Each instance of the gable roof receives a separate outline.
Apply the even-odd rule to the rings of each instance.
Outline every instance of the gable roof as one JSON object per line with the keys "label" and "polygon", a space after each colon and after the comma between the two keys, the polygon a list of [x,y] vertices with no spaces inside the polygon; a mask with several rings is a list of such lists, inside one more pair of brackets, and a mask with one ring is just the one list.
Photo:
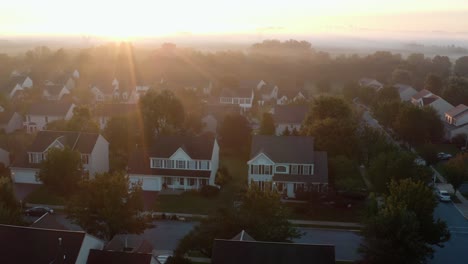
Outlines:
{"label": "gable roof", "polygon": [[302,123],[306,116],[309,110],[309,106],[305,105],[286,105],[282,106],[278,105],[277,107],[276,105],[274,112],[273,117],[275,124],[286,123],[291,123],[298,124]]}
{"label": "gable roof", "polygon": [[139,253],[129,252],[111,251],[91,249],[88,256],[87,264],[100,264],[104,263],[121,264],[150,264],[153,259],[152,254],[148,253]]}
{"label": "gable roof", "polygon": [[335,249],[333,245],[317,245],[307,244],[285,243],[272,242],[252,241],[242,241],[215,239],[213,247],[211,263],[216,264],[238,264],[236,263],[251,264],[265,263],[274,264],[287,264],[291,263],[300,264],[308,264],[312,261],[316,264],[335,264]]}
{"label": "gable roof", "polygon": [[37,103],[32,105],[27,113],[30,115],[38,115],[57,116],[64,116],[66,115],[73,104],[71,103]]}
{"label": "gable roof", "polygon": [[146,240],[141,237],[143,236],[132,234],[122,234],[120,235],[115,235],[109,242],[105,247],[105,250],[116,251],[123,251],[127,248],[130,249],[131,247],[131,252],[136,253],[151,253],[154,247]]}
{"label": "gable roof", "polygon": [[275,136],[255,135],[252,139],[252,143],[250,155],[250,159],[255,158],[258,154],[263,153],[276,163],[286,163],[309,164],[314,163],[314,138],[305,136]]}
{"label": "gable roof", "polygon": [[252,96],[253,89],[247,88],[223,88],[220,94],[220,97],[232,97],[247,98],[251,98]]}
{"label": "gable roof", "polygon": [[421,98],[423,105],[429,105],[437,100],[441,99],[440,98],[440,97],[436,95],[432,95],[430,96]]}
{"label": "gable roof", "polygon": [[453,117],[455,117],[461,114],[463,114],[467,112],[468,110],[468,106],[467,106],[463,104],[459,104],[459,105],[446,112],[446,115]]}
{"label": "gable roof", "polygon": [[411,99],[418,100],[425,97],[431,96],[432,94],[431,92],[425,89],[424,89],[420,91],[411,97],[413,98]]}
{"label": "gable roof", "polygon": [[[4,225],[0,225],[0,262],[5,263],[50,263],[62,255],[66,256],[67,263],[75,263],[80,251],[84,238],[85,240],[85,232],[56,230]],[[61,241],[61,246],[59,246],[59,238]]]}
{"label": "gable roof", "polygon": [[246,230],[242,230],[242,231],[231,239],[231,240],[244,241],[256,241],[255,239],[250,236],[247,232],[244,231]]}
{"label": "gable roof", "polygon": [[98,133],[89,133],[69,131],[53,131],[45,130],[38,132],[31,146],[27,149],[29,153],[30,152],[42,152],[46,150],[55,140],[59,140],[60,143],[73,149],[83,154],[90,154],[94,148],[99,135]]}
{"label": "gable roof", "polygon": [[64,87],[64,85],[62,84],[55,84],[51,85],[47,85],[43,88],[51,95],[58,95]]}
{"label": "gable roof", "polygon": [[207,160],[211,160],[213,148],[215,140],[212,136],[200,136],[196,137],[190,136],[161,136],[156,138],[154,142],[150,151],[150,156],[160,158],[168,158],[172,156],[180,147],[193,159]]}
{"label": "gable roof", "polygon": [[4,124],[2,125],[9,123],[11,119],[15,113],[14,111],[3,111],[5,112],[0,112],[0,124]]}

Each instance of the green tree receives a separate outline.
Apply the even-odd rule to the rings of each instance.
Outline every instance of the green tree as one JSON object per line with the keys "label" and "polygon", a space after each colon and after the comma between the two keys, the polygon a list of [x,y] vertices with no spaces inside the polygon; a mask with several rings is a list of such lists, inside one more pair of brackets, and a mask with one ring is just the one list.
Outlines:
{"label": "green tree", "polygon": [[165,90],[160,93],[150,90],[145,96],[140,99],[140,106],[147,140],[151,140],[153,136],[168,133],[173,133],[181,128],[184,122],[185,117],[183,105],[180,101],[172,92]]}
{"label": "green tree", "polygon": [[130,151],[135,145],[138,139],[136,135],[138,134],[136,121],[136,117],[130,116],[123,116],[121,117],[114,117],[109,120],[104,130],[104,137],[108,140],[109,144],[110,167],[111,171],[124,170],[127,164]]}
{"label": "green tree", "polygon": [[87,232],[108,241],[114,236],[118,234],[140,234],[146,229],[152,226],[151,220],[142,214],[144,209],[141,184],[130,184],[128,176],[120,173],[104,173],[95,175],[94,179],[84,179],[80,184],[79,192],[72,197],[66,209],[68,217],[75,223],[79,225]]}
{"label": "green tree", "polygon": [[429,257],[432,257],[434,250],[434,246],[442,247],[444,242],[449,240],[450,234],[445,223],[439,219],[435,220],[433,213],[437,205],[437,201],[431,189],[426,186],[425,183],[408,179],[400,181],[392,181],[389,187],[389,194],[385,196],[380,208],[376,202],[371,203],[373,208],[369,209],[364,225],[363,232],[364,240],[360,248],[366,263],[426,263]]}
{"label": "green tree", "polygon": [[398,116],[402,103],[399,101],[382,101],[384,102],[374,104],[373,111],[373,113],[377,120],[383,125],[387,127],[393,127],[394,124]]}
{"label": "green tree", "polygon": [[281,134],[281,136],[291,136],[291,132],[287,126],[285,129]]}
{"label": "green tree", "polygon": [[329,93],[331,90],[331,85],[330,81],[326,79],[323,79],[317,82],[317,88],[319,93]]}
{"label": "green tree", "polygon": [[330,159],[329,166],[330,170],[329,174],[334,181],[335,187],[336,189],[344,191],[360,191],[363,187],[363,182],[356,162],[350,159],[345,156],[338,156]]}
{"label": "green tree", "polygon": [[4,177],[0,177],[0,224],[23,225],[22,214],[21,209],[18,203],[14,194],[13,187],[10,178]]}
{"label": "green tree", "polygon": [[461,76],[468,76],[468,56],[462,56],[455,61],[454,69],[454,73]]}
{"label": "green tree", "polygon": [[343,90],[342,92],[345,99],[349,101],[351,101],[355,98],[359,96],[360,86],[355,82],[349,82],[344,85]]}
{"label": "green tree", "polygon": [[99,126],[94,120],[89,109],[89,108],[82,106],[78,106],[73,109],[73,116],[67,123],[67,130],[70,131],[75,131],[90,132],[95,133],[99,132]]}
{"label": "green tree", "polygon": [[430,91],[435,94],[441,94],[443,87],[443,82],[441,78],[437,75],[433,74],[428,74],[430,75],[427,75],[424,85],[424,89],[426,89]]}
{"label": "green tree", "polygon": [[411,85],[413,81],[413,77],[411,72],[407,70],[401,69],[395,69],[392,73],[392,75],[391,79],[393,84],[398,84],[398,83],[402,84],[406,84]]}
{"label": "green tree", "polygon": [[425,182],[430,182],[432,174],[429,168],[415,164],[415,160],[416,156],[408,151],[396,151],[381,153],[371,160],[368,172],[369,177],[376,191],[380,193],[384,193],[387,191],[388,185],[392,180],[408,179],[419,180]]}
{"label": "green tree", "polygon": [[[247,120],[245,117],[239,114],[235,114],[231,115],[226,115],[222,123],[219,131],[220,141],[221,145],[226,148],[236,151],[240,151],[249,149],[250,142],[251,138],[251,129]],[[247,148],[248,149],[242,149]]]}
{"label": "green tree", "polygon": [[468,180],[468,153],[462,153],[457,155],[446,163],[444,166],[445,177],[447,181],[451,184],[454,190],[454,195],[463,183]]}
{"label": "green tree", "polygon": [[427,165],[429,166],[437,163],[438,162],[437,151],[436,147],[432,144],[428,143],[421,146],[418,150],[418,152],[421,157],[421,158],[425,160]]}
{"label": "green tree", "polygon": [[314,100],[309,113],[306,118],[305,123],[310,124],[318,120],[323,120],[328,118],[341,119],[347,119],[352,117],[352,112],[351,108],[348,103],[341,98],[329,96],[321,96]]}
{"label": "green tree", "polygon": [[279,195],[273,192],[265,192],[261,191],[257,188],[250,188],[244,196],[241,203],[240,207],[234,208],[221,209],[204,219],[188,234],[180,241],[174,255],[182,256],[189,251],[198,251],[210,258],[212,251],[212,244],[214,239],[229,239],[233,237],[242,230],[244,230],[257,240],[261,241],[284,242],[289,242],[294,238],[300,237],[300,233],[288,220],[288,215],[287,210],[280,200]]}
{"label": "green tree", "polygon": [[465,77],[461,77],[455,76],[450,78],[447,85],[442,91],[442,97],[449,102],[454,105],[462,104],[467,102],[468,98],[468,79]]}
{"label": "green tree", "polygon": [[263,113],[263,117],[261,123],[259,134],[262,135],[274,135],[275,133],[275,126],[272,114],[268,113]]}
{"label": "green tree", "polygon": [[75,191],[83,174],[81,158],[79,153],[67,147],[63,149],[57,148],[52,148],[48,150],[46,159],[42,161],[39,172],[37,176],[48,188],[57,194],[64,196],[67,196]]}
{"label": "green tree", "polygon": [[398,150],[396,146],[388,140],[387,136],[380,130],[366,125],[358,131],[359,145],[360,154],[361,160],[367,167],[373,157],[374,158],[381,153],[392,152],[390,151]]}

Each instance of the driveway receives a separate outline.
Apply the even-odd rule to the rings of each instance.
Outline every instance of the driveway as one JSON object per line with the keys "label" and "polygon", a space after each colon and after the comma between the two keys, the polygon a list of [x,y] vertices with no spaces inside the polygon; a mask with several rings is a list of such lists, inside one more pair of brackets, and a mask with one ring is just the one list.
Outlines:
{"label": "driveway", "polygon": [[19,200],[25,201],[23,200],[32,192],[41,186],[40,184],[31,184],[19,183],[15,183],[14,186],[15,197]]}

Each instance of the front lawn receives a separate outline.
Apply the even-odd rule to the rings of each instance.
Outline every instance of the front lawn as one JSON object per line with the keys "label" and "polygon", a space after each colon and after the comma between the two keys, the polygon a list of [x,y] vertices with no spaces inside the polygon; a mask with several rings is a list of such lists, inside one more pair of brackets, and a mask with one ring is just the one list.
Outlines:
{"label": "front lawn", "polygon": [[316,203],[305,203],[301,204],[291,203],[287,203],[287,207],[291,208],[291,219],[300,220],[322,221],[345,222],[360,222],[362,213],[365,207],[365,201],[353,201],[349,208],[345,205],[341,206],[331,205],[327,205]]}
{"label": "front lawn", "polygon": [[237,200],[237,196],[245,187],[247,183],[247,169],[246,160],[233,155],[221,154],[220,167],[223,166],[227,168],[232,178],[226,186],[222,188],[218,196],[213,198],[205,198],[197,191],[186,192],[180,195],[158,195],[154,208],[155,211],[162,212],[184,213],[197,214],[209,214],[215,211],[219,208],[227,207]]}
{"label": "front lawn", "polygon": [[28,203],[36,204],[55,205],[64,205],[66,201],[64,197],[61,197],[54,194],[54,193],[47,189],[47,187],[43,185],[41,185],[41,186],[32,192],[25,198],[25,202]]}

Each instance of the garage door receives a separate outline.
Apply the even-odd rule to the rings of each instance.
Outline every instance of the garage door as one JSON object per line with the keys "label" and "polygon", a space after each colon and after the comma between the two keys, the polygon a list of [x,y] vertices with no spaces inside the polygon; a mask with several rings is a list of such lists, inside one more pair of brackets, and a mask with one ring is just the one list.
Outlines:
{"label": "garage door", "polygon": [[144,178],[143,181],[142,185],[142,189],[146,191],[160,191],[160,188],[159,179]]}
{"label": "garage door", "polygon": [[14,171],[14,179],[15,183],[20,183],[37,184],[41,184],[41,182],[40,181],[36,181],[36,173],[33,171]]}

